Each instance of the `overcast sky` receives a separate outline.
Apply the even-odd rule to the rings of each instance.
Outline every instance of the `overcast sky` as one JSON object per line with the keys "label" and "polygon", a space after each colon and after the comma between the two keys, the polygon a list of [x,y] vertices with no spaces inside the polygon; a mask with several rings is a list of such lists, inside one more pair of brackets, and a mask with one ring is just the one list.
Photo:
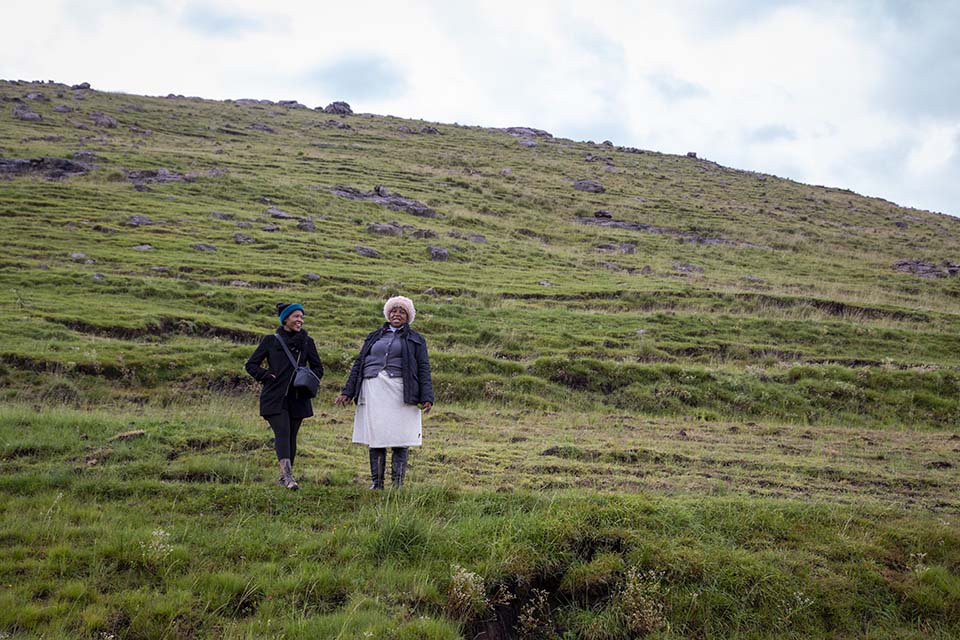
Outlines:
{"label": "overcast sky", "polygon": [[960,1],[887,0],[835,2],[774,0],[607,2],[602,0],[345,2],[230,0],[3,0],[0,4],[0,78],[90,82],[95,89],[152,95],[181,94],[217,99],[242,98],[295,99],[313,108],[339,99],[349,102],[355,111],[485,126],[533,126],[561,136],[680,154],[689,151],[731,167],[766,172],[807,183],[846,188],[906,205],[960,216]]}

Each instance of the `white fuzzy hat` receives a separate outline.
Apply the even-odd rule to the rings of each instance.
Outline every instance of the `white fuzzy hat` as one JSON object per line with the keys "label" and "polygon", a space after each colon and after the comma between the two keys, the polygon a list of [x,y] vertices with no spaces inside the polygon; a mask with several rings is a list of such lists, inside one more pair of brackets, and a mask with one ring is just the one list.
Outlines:
{"label": "white fuzzy hat", "polygon": [[389,322],[389,310],[396,306],[400,306],[406,310],[408,317],[408,324],[412,324],[416,314],[415,308],[412,300],[404,296],[395,296],[387,300],[384,306],[383,311],[384,318]]}

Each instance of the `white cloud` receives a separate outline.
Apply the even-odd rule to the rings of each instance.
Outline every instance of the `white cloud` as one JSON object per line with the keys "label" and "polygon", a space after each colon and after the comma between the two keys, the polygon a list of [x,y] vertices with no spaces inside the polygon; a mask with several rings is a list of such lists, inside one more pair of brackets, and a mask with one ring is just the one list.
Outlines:
{"label": "white cloud", "polygon": [[245,97],[298,100],[313,107],[344,99],[361,111],[492,126],[520,124],[547,129],[559,135],[681,153],[690,150],[733,167],[770,172],[802,181],[845,187],[905,204],[959,213],[957,138],[960,110],[955,93],[960,72],[960,48],[950,26],[960,13],[949,1],[913,5],[862,3],[837,5],[817,0],[776,2],[694,0],[681,3],[548,0],[447,3],[438,1],[319,3],[296,0],[270,6],[258,0],[38,0],[0,5],[0,20],[11,26],[0,45],[0,77],[88,81],[98,88],[156,95],[172,92],[219,99]]}

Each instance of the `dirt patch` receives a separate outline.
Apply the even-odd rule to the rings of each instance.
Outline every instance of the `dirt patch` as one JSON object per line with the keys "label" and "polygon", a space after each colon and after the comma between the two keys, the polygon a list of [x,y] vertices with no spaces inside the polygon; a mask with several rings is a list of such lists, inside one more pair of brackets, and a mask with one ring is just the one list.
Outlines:
{"label": "dirt patch", "polygon": [[0,176],[7,177],[39,176],[47,179],[54,180],[85,174],[92,170],[91,166],[85,163],[61,158],[46,157],[31,159],[14,159],[0,158]]}
{"label": "dirt patch", "polygon": [[259,333],[195,322],[187,319],[179,318],[162,318],[157,323],[143,327],[107,327],[94,325],[80,320],[69,320],[65,321],[47,317],[48,321],[60,324],[74,331],[85,334],[124,340],[131,340],[149,336],[164,338],[175,335],[192,335],[202,337],[214,337],[224,339],[241,344],[256,344],[261,337]]}

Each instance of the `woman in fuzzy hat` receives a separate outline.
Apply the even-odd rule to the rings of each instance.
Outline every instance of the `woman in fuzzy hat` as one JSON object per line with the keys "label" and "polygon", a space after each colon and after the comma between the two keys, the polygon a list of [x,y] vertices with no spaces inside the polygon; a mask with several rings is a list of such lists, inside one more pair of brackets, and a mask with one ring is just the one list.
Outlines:
{"label": "woman in fuzzy hat", "polygon": [[[319,379],[323,377],[323,368],[314,341],[303,328],[304,320],[304,309],[302,305],[281,303],[276,305],[280,325],[274,334],[266,335],[245,365],[246,371],[262,385],[260,397],[260,415],[266,419],[275,434],[275,448],[280,470],[279,484],[294,491],[300,487],[292,474],[292,466],[295,459],[297,434],[303,419],[313,415],[310,392],[293,385],[295,368],[291,358],[300,366],[308,366]],[[268,365],[267,369],[262,366],[264,359]]]}
{"label": "woman in fuzzy hat", "polygon": [[416,314],[413,301],[403,296],[389,298],[383,308],[385,324],[367,335],[336,404],[342,406],[352,399],[357,405],[354,423],[353,442],[368,445],[372,483],[370,489],[383,489],[387,447],[392,448],[391,477],[394,488],[402,486],[406,470],[409,447],[421,445],[421,416],[431,410],[434,400],[430,367],[426,343],[421,335],[410,328]]}

